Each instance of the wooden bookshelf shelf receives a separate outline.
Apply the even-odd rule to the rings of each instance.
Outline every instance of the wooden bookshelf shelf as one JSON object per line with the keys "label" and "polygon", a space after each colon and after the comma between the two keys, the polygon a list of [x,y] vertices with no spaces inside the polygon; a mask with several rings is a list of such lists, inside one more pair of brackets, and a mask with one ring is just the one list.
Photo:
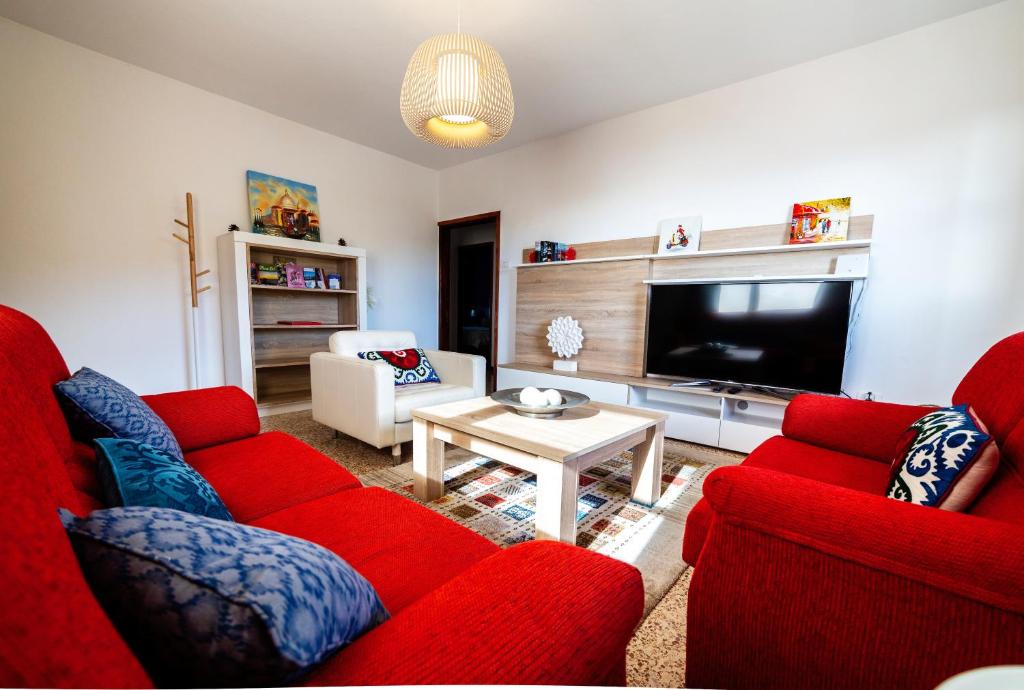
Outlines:
{"label": "wooden bookshelf shelf", "polygon": [[296,390],[271,393],[258,393],[257,402],[260,407],[301,403],[309,400],[309,392],[304,390]]}
{"label": "wooden bookshelf shelf", "polygon": [[308,357],[304,358],[268,358],[255,361],[254,365],[255,369],[284,367],[303,366],[309,366],[310,362]]}
{"label": "wooden bookshelf shelf", "polygon": [[358,291],[354,289],[336,289],[314,288],[293,288],[285,286],[273,285],[250,284],[250,289],[256,290],[286,291],[295,294],[327,294],[332,295],[347,294],[358,295]]}
{"label": "wooden bookshelf shelf", "polygon": [[[219,270],[221,283],[221,311],[224,322],[225,367],[227,383],[241,387],[253,396],[260,408],[290,405],[293,410],[308,407],[311,397],[309,357],[313,352],[329,351],[329,339],[332,332],[365,328],[366,314],[365,250],[243,232],[231,232],[218,237]],[[291,262],[307,268],[314,267],[340,276],[344,290],[251,284],[251,267],[255,264],[283,265]],[[283,324],[278,321],[318,322],[313,325]]]}
{"label": "wooden bookshelf shelf", "polygon": [[253,329],[264,330],[287,330],[304,329],[308,330],[325,329],[330,329],[334,330],[341,329],[353,329],[358,328],[358,324],[340,324],[335,323],[331,324],[318,324],[314,325],[302,324],[253,324]]}

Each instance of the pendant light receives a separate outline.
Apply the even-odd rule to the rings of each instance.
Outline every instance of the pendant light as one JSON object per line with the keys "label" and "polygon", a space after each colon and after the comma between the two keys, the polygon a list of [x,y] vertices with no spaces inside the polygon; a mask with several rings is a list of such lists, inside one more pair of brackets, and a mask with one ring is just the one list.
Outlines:
{"label": "pendant light", "polygon": [[461,11],[458,31],[429,38],[418,47],[411,58],[402,84],[400,102],[402,117],[407,127],[417,136],[443,148],[473,148],[486,146],[503,138],[510,129],[514,114],[514,102],[507,70],[498,52],[491,46],[477,37],[461,32]]}

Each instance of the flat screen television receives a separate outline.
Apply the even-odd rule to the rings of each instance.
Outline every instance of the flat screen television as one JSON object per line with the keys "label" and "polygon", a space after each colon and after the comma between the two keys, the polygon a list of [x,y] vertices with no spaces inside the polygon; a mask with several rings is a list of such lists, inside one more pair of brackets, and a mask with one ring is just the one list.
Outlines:
{"label": "flat screen television", "polygon": [[836,393],[841,389],[851,308],[852,281],[794,281],[690,284],[657,284],[651,286],[647,327],[646,373],[650,375],[718,381],[776,388]]}

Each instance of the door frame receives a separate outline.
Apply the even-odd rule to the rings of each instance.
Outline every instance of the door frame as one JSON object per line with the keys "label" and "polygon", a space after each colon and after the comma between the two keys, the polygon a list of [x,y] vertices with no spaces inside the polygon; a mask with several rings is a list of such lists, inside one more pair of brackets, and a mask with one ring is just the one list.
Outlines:
{"label": "door frame", "polygon": [[500,260],[500,211],[492,211],[453,219],[438,221],[439,241],[439,270],[438,337],[439,349],[447,349],[451,347],[448,336],[450,330],[448,302],[450,291],[451,267],[451,244],[453,231],[463,227],[493,221],[495,226],[494,252],[492,273],[493,273],[491,328],[491,366],[487,372],[489,390],[494,390],[497,369],[499,284]]}

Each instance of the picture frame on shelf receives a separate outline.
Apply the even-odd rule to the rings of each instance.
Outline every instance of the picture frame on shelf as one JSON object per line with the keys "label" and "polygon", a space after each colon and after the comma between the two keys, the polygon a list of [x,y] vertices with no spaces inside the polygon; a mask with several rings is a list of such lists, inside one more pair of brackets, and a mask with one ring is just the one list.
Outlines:
{"label": "picture frame on shelf", "polygon": [[791,216],[789,244],[807,244],[825,242],[846,241],[848,236],[850,219],[851,197],[836,198],[794,203]]}
{"label": "picture frame on shelf", "polygon": [[702,226],[702,216],[686,216],[661,220],[658,225],[658,255],[675,255],[695,253],[699,251],[700,238]]}

